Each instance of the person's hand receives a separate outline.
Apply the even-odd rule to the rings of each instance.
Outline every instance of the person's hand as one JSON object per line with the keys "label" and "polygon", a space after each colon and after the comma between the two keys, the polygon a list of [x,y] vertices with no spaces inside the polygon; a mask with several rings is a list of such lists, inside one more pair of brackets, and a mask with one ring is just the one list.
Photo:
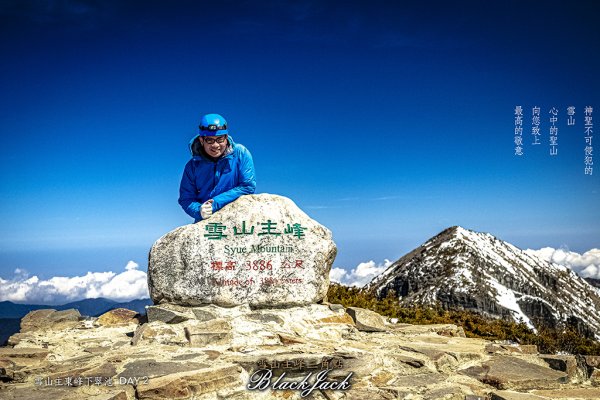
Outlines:
{"label": "person's hand", "polygon": [[202,204],[201,209],[201,213],[202,219],[207,219],[211,217],[213,213],[212,206],[213,200],[211,199]]}

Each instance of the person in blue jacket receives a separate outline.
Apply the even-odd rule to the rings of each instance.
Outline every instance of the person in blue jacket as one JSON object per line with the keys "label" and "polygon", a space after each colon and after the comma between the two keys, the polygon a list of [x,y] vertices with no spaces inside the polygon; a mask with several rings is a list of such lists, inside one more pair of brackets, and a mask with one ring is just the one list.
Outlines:
{"label": "person in blue jacket", "polygon": [[197,222],[211,217],[213,213],[244,195],[254,193],[256,187],[254,166],[251,154],[243,145],[235,143],[229,135],[226,121],[220,114],[208,114],[203,116],[199,127],[200,132],[190,140],[189,147],[192,157],[187,163],[184,170],[180,185],[179,203],[185,212]]}

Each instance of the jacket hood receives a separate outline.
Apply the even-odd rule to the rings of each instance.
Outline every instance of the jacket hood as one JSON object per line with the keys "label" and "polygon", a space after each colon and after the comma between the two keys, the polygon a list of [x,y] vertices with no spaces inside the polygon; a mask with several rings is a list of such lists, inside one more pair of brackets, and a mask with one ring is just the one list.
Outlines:
{"label": "jacket hood", "polygon": [[[207,155],[199,141],[200,136],[201,135],[197,134],[189,141],[188,145],[192,158],[200,157],[206,159],[210,160],[209,156]],[[220,158],[225,157],[232,153],[235,146],[235,142],[233,141],[232,137],[228,135],[227,142],[228,140],[228,145],[224,153]]]}

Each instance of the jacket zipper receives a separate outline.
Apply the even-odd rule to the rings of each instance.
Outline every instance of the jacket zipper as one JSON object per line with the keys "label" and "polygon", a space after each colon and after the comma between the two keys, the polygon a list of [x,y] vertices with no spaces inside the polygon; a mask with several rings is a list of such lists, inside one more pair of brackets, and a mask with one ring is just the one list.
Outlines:
{"label": "jacket zipper", "polygon": [[216,178],[217,166],[217,162],[214,162],[214,166],[213,181],[213,190],[215,189],[216,185]]}

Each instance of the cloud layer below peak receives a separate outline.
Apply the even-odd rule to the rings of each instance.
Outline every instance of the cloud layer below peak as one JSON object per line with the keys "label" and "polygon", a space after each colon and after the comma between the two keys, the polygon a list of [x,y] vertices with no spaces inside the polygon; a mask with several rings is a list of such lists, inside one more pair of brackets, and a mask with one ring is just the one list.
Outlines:
{"label": "cloud layer below peak", "polygon": [[18,303],[39,304],[50,304],[55,305],[90,298],[102,297],[121,302],[150,297],[149,296],[146,272],[138,270],[138,264],[130,260],[125,267],[125,271],[119,273],[111,272],[87,272],[85,276],[65,277],[58,276],[45,280],[41,280],[36,276],[29,277],[26,271],[21,268],[15,269],[14,278],[9,280],[0,278],[0,301],[9,301]]}

